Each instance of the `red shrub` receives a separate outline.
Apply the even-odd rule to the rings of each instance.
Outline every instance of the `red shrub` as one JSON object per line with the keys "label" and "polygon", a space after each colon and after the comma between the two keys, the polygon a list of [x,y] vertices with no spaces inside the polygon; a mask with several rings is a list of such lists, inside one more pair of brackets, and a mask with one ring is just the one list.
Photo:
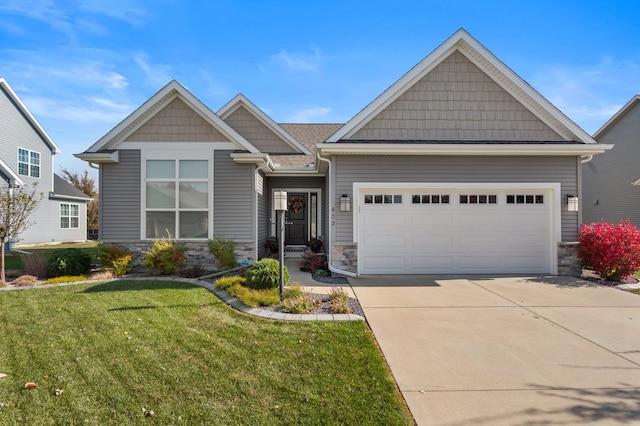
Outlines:
{"label": "red shrub", "polygon": [[606,222],[593,223],[589,225],[582,224],[579,236],[579,256],[584,264],[590,267],[604,279],[616,281],[633,274],[640,269],[640,231],[626,219],[617,224]]}

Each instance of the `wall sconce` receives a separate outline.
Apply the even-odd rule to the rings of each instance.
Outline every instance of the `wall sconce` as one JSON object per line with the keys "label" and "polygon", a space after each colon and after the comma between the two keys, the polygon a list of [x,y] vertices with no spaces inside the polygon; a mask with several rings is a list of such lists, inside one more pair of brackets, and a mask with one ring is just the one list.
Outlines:
{"label": "wall sconce", "polygon": [[274,207],[275,210],[280,211],[288,210],[287,196],[287,192],[285,191],[276,191],[275,190],[273,199]]}
{"label": "wall sconce", "polygon": [[568,211],[573,212],[578,212],[579,210],[579,199],[577,196],[573,195],[567,195],[567,199]]}
{"label": "wall sconce", "polygon": [[343,194],[340,199],[340,211],[345,212],[349,212],[351,209],[351,201],[348,195],[344,194]]}

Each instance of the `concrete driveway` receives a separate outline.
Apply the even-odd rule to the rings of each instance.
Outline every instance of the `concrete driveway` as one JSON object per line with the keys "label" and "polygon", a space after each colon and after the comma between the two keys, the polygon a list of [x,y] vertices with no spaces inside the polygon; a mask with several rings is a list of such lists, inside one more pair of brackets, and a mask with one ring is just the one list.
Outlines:
{"label": "concrete driveway", "polygon": [[407,276],[366,276],[350,280],[368,321],[407,402],[419,425],[493,425],[640,424],[640,296],[567,277],[523,278]]}

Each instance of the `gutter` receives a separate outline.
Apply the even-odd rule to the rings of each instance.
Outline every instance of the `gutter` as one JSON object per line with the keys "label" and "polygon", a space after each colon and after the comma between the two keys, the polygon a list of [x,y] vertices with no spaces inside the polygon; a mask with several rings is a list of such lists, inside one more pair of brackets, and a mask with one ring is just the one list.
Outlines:
{"label": "gutter", "polygon": [[[353,277],[357,277],[357,274],[352,272],[341,270],[332,266],[332,251],[329,243],[329,252],[327,253],[329,270],[346,276]],[[329,211],[332,212],[334,208],[334,196],[333,192],[334,190],[333,186],[330,181],[328,187],[329,207]],[[318,149],[317,154],[317,158],[321,161],[327,162],[328,167],[327,174],[331,180],[331,161],[325,158],[320,155],[320,151]],[[331,219],[328,222],[328,233],[330,240],[329,242],[331,243],[332,235],[332,228]]]}

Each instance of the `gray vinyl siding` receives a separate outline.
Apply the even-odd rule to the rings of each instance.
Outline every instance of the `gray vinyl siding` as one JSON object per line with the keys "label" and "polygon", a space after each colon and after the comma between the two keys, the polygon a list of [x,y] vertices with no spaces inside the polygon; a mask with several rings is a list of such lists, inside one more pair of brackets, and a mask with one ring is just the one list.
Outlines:
{"label": "gray vinyl siding", "polygon": [[0,158],[18,175],[18,147],[40,153],[40,177],[36,178],[29,176],[19,175],[30,190],[32,184],[37,184],[36,190],[44,196],[30,217],[31,223],[19,237],[19,244],[35,244],[51,242],[84,240],[86,236],[86,216],[83,202],[78,202],[80,209],[80,229],[61,229],[59,220],[60,200],[48,199],[49,194],[53,189],[53,154],[51,148],[45,141],[32,123],[12,101],[4,90],[0,88]]}
{"label": "gray vinyl siding", "polygon": [[214,195],[213,199],[214,213],[214,235],[238,241],[253,241],[255,237],[253,232],[254,216],[254,169],[253,165],[235,163],[230,156],[232,151],[214,151]]}
{"label": "gray vinyl siding", "polygon": [[590,162],[583,164],[583,198],[581,203],[583,212],[583,223],[591,223],[603,220],[608,222],[617,223],[622,219],[628,218],[635,226],[640,226],[640,186],[635,186],[631,183],[640,178],[640,168],[637,163],[640,156],[640,101],[597,139],[599,143],[615,145],[613,149],[604,153],[594,156]]}
{"label": "gray vinyl siding", "polygon": [[119,163],[103,163],[100,167],[100,186],[99,239],[107,241],[128,241],[140,239],[141,191],[141,155],[139,150],[120,150],[119,155]]}
{"label": "gray vinyl siding", "polygon": [[[424,157],[414,156],[337,156],[335,160],[336,180],[336,197],[342,194],[348,194],[354,201],[353,182],[388,182],[479,183],[548,183],[557,182],[561,183],[561,196],[563,201],[567,194],[578,194],[578,159],[572,156],[560,157],[519,157],[435,156]],[[336,208],[335,242],[353,242],[353,212],[341,212]],[[562,241],[576,241],[578,229],[578,213],[568,212],[565,203],[561,203]]]}

